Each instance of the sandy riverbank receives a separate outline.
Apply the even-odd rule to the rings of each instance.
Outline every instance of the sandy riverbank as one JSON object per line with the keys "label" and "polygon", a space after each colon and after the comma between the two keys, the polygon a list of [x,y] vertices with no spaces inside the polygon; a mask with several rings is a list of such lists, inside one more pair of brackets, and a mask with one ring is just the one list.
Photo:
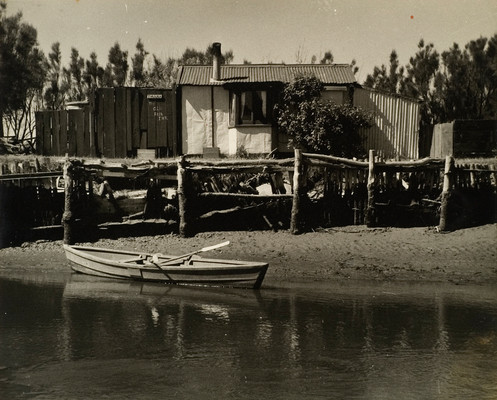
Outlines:
{"label": "sandy riverbank", "polygon": [[[231,245],[207,254],[213,257],[252,260],[266,260],[270,265],[265,282],[279,283],[304,279],[308,281],[335,280],[404,281],[447,282],[456,284],[477,283],[497,283],[497,223],[442,234],[431,228],[367,228],[363,226],[340,227],[296,236],[287,231],[221,232],[207,232],[198,234],[193,238],[182,238],[177,235],[146,236],[116,239],[101,239],[91,245],[111,248],[132,249],[169,254],[181,254],[227,240],[231,241]],[[34,268],[50,271],[51,265],[65,265],[61,241],[50,242],[38,241],[15,247],[0,249],[0,269],[17,264],[27,269]]]}

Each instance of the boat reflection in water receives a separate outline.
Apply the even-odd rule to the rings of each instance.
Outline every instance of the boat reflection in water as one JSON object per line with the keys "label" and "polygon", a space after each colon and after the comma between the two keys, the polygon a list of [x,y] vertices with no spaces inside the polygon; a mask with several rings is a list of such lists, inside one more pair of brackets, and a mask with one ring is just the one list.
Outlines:
{"label": "boat reflection in water", "polygon": [[329,398],[380,399],[487,398],[497,392],[497,300],[494,288],[479,287],[474,289],[450,287],[448,291],[441,291],[440,286],[372,286],[356,288],[339,285],[321,286],[317,284],[279,289],[267,287],[261,291],[203,287],[199,288],[106,279],[74,274],[67,283],[47,284],[30,281],[14,281],[0,278],[0,341],[1,347],[0,390],[3,398],[31,397],[56,399],[103,398],[191,399],[200,398],[274,399]]}

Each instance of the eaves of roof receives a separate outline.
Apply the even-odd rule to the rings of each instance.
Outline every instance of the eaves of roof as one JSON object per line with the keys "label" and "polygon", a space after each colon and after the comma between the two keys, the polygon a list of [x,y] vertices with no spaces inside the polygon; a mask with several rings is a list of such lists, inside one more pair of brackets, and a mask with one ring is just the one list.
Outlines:
{"label": "eaves of roof", "polygon": [[178,72],[177,85],[212,86],[220,86],[231,83],[263,83],[280,82],[287,83],[291,81],[300,74],[316,76],[324,85],[333,85],[356,84],[357,82],[349,64],[295,64],[291,65],[283,64],[262,64],[232,65],[222,65],[220,69],[220,79],[216,81],[212,80],[212,66],[201,66],[197,65],[189,66],[181,66]]}

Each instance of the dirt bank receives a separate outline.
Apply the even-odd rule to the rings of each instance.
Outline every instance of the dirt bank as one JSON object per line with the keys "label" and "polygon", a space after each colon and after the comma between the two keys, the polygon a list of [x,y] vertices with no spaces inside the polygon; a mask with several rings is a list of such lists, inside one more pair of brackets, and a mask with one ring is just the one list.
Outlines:
{"label": "dirt bank", "polygon": [[[173,254],[181,254],[230,239],[231,245],[208,254],[213,257],[268,261],[270,265],[266,281],[272,283],[300,280],[359,280],[449,282],[456,284],[475,283],[497,283],[497,223],[441,234],[433,228],[387,228],[375,229],[358,226],[336,228],[295,236],[286,231],[277,232],[265,231],[243,232],[210,232],[197,234],[194,238],[182,238],[176,235],[147,236],[117,239],[103,239],[91,244],[97,246]],[[61,242],[38,242],[24,243],[21,247],[0,249],[0,269],[15,265],[21,265],[25,268],[38,268],[44,271],[51,269],[53,265],[65,265]]]}

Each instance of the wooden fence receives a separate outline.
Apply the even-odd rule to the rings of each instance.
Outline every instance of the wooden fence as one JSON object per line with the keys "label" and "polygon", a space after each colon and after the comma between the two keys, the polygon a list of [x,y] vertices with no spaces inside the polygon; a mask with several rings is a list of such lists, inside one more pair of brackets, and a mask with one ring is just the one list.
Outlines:
{"label": "wooden fence", "polygon": [[[291,230],[295,233],[300,233],[317,224],[328,225],[365,224],[370,227],[377,226],[388,226],[439,225],[440,230],[455,229],[480,223],[495,221],[497,216],[497,173],[495,165],[478,165],[456,164],[453,158],[449,157],[445,160],[428,158],[416,161],[382,162],[375,157],[374,151],[370,151],[369,161],[358,161],[329,156],[304,153],[296,149]],[[311,204],[309,194],[317,194],[318,200]]]}
{"label": "wooden fence", "polygon": [[[178,200],[180,224],[179,229],[180,234],[184,236],[191,236],[197,231],[214,227],[218,229],[223,225],[229,229],[235,226],[246,229],[261,228],[261,225],[275,230],[289,224],[289,214],[292,196],[285,187],[284,174],[293,173],[293,159],[276,160],[200,161],[189,162],[183,156],[178,163]],[[268,189],[266,193],[260,193],[256,188],[266,185]]]}
{"label": "wooden fence", "polygon": [[[108,208],[102,213],[117,223],[137,215],[146,217],[144,207],[149,202],[147,190],[151,181],[160,189],[172,189],[177,195],[165,202],[161,193],[155,195],[157,218],[164,218],[166,204],[176,211],[168,216],[177,222],[176,229],[182,236],[191,236],[200,231],[219,229],[290,229],[294,234],[316,228],[355,224],[371,226],[438,226],[440,231],[497,221],[497,169],[495,164],[456,162],[453,158],[441,159],[426,159],[409,162],[385,162],[378,160],[373,151],[366,162],[322,155],[303,153],[297,150],[294,158],[282,160],[233,160],[173,159],[127,165],[113,162],[71,160],[68,164],[63,182],[71,189],[62,190],[59,180],[62,174],[62,163],[54,163],[54,168],[40,165],[38,160],[9,161],[0,165],[0,215],[2,222],[0,243],[12,243],[16,237],[23,238],[20,230],[46,225],[65,225],[70,233],[72,225],[85,225],[84,234],[90,233],[85,222],[95,226],[102,221],[94,201]],[[139,191],[142,197],[130,199],[126,207],[111,195],[103,199],[95,194],[95,184],[102,185],[106,180],[115,191]],[[141,234],[139,227],[133,227],[133,234]]]}
{"label": "wooden fence", "polygon": [[136,156],[138,149],[156,149],[157,156],[175,156],[178,146],[174,123],[174,104],[172,90],[123,88],[103,88],[96,91],[88,106],[73,110],[40,111],[36,113],[37,151],[39,155],[82,157],[122,158]]}
{"label": "wooden fence", "polygon": [[[179,159],[176,166],[178,230],[182,236],[193,236],[199,231],[217,229],[259,229],[263,228],[280,229],[290,228],[291,232],[297,234],[313,228],[351,224],[365,224],[369,227],[384,226],[438,226],[441,231],[496,221],[496,170],[494,165],[456,165],[453,158],[441,159],[426,159],[408,162],[384,162],[377,159],[372,150],[368,161],[359,161],[329,156],[304,153],[296,149],[295,159],[277,160],[230,160],[212,161]],[[263,194],[258,191],[265,184],[271,191]],[[131,174],[131,170],[124,168],[118,174]],[[71,225],[71,220],[66,220],[67,227]]]}
{"label": "wooden fence", "polygon": [[0,163],[0,247],[16,244],[28,238],[30,233],[32,238],[35,233],[30,231],[39,227],[60,227],[63,208],[64,189],[58,183],[63,174],[62,169],[62,164],[46,159],[34,159],[30,160],[12,157]]}

